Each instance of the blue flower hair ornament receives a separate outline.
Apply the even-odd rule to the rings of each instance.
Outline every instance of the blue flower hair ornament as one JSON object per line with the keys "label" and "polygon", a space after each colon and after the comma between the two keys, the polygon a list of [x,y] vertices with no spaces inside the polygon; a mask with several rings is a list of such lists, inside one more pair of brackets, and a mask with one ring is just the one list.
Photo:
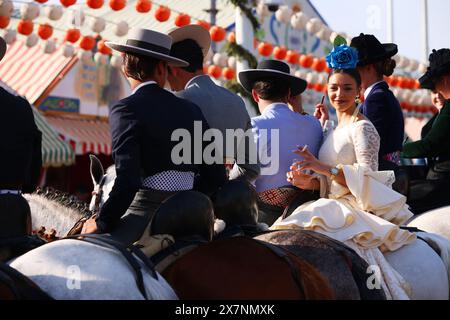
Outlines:
{"label": "blue flower hair ornament", "polygon": [[343,44],[335,47],[326,58],[327,63],[329,68],[334,69],[355,69],[358,63],[358,51],[354,48]]}

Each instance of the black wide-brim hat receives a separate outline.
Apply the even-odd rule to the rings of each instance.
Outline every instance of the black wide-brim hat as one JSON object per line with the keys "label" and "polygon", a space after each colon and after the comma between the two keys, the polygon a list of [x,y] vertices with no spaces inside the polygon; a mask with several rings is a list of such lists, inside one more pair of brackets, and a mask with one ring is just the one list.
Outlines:
{"label": "black wide-brim hat", "polygon": [[388,43],[382,44],[374,35],[366,34],[361,33],[359,36],[352,38],[350,46],[358,50],[358,57],[359,59],[358,66],[363,66],[375,63],[392,57],[398,53],[398,48],[396,44],[392,43]]}
{"label": "black wide-brim hat", "polygon": [[435,89],[435,84],[434,86],[433,80],[428,71],[423,75],[423,76],[419,78],[420,85],[422,89],[426,89],[433,90]]}
{"label": "black wide-brim hat", "polygon": [[277,60],[264,60],[259,63],[256,69],[250,69],[239,72],[238,76],[240,84],[243,86],[246,91],[251,92],[253,88],[254,83],[258,81],[272,79],[276,79],[284,82],[290,87],[292,96],[296,96],[300,94],[306,90],[307,84],[305,80],[290,74],[290,69],[289,65],[281,61]]}
{"label": "black wide-brim hat", "polygon": [[429,66],[426,72],[419,80],[422,88],[434,90],[435,86],[434,81],[438,79],[441,75],[450,74],[450,49],[446,48],[437,50],[433,50],[429,57]]}

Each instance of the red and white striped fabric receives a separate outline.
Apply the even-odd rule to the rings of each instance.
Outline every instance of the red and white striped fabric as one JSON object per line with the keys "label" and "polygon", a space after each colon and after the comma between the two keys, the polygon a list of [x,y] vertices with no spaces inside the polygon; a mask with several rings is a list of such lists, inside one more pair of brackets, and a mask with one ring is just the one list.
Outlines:
{"label": "red and white striped fabric", "polygon": [[109,124],[106,122],[98,120],[74,119],[50,116],[47,116],[46,119],[65,141],[71,145],[75,151],[76,155],[82,155],[90,153],[110,155],[112,151],[111,144],[111,139],[109,129]]}
{"label": "red and white striped fabric", "polygon": [[5,56],[0,63],[0,79],[13,89],[20,95],[25,97],[32,105],[43,93],[71,60],[72,58],[67,58],[63,56],[60,49],[51,54],[44,53],[43,48],[39,45],[29,48],[22,40],[16,40],[13,44],[9,45]]}

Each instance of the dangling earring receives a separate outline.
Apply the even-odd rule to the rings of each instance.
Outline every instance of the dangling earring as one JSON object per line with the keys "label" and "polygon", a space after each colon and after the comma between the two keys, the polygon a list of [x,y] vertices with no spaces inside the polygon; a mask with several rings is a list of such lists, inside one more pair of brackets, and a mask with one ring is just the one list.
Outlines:
{"label": "dangling earring", "polygon": [[356,106],[357,104],[358,106],[361,102],[360,96],[357,96],[355,99]]}

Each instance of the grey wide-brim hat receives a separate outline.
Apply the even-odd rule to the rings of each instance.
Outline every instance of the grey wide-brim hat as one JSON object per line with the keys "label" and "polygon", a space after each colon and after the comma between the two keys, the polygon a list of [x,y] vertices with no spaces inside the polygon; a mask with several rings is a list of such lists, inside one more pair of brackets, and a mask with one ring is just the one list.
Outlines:
{"label": "grey wide-brim hat", "polygon": [[252,92],[253,87],[254,83],[261,80],[270,79],[277,79],[286,83],[290,87],[292,96],[296,96],[300,94],[306,90],[307,86],[307,81],[295,76],[290,74],[290,67],[285,63],[281,61],[277,60],[264,60],[258,64],[257,69],[252,69],[240,71],[238,75],[239,81],[246,91]]}
{"label": "grey wide-brim hat", "polygon": [[207,57],[211,44],[211,38],[209,32],[203,27],[199,25],[194,25],[190,24],[192,25],[187,25],[182,27],[176,28],[171,29],[168,34],[172,39],[173,43],[180,42],[184,40],[191,39],[197,43],[201,49],[203,53],[203,57]]}
{"label": "grey wide-brim hat", "polygon": [[1,37],[0,38],[0,61],[1,61],[6,53],[7,47],[5,40]]}
{"label": "grey wide-brim hat", "polygon": [[129,31],[128,38],[124,44],[107,41],[106,40],[105,45],[116,51],[134,53],[149,56],[163,61],[167,61],[169,65],[177,67],[185,67],[189,66],[189,63],[183,60],[170,56],[170,51],[172,44],[172,38],[168,35],[162,33],[147,29],[136,28]]}

